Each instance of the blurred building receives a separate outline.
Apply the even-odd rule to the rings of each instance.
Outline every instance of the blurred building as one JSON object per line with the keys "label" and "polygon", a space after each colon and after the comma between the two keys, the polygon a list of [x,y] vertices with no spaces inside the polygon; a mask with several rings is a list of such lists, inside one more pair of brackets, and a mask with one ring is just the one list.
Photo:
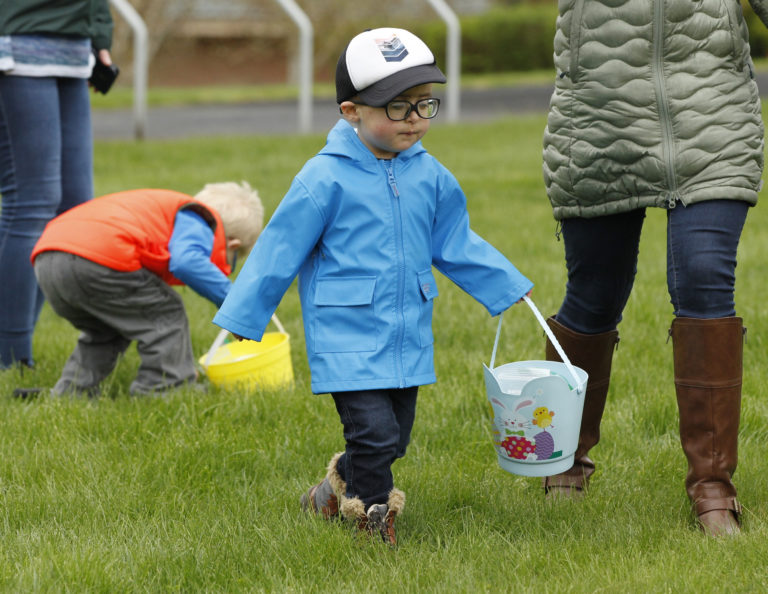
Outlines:
{"label": "blurred building", "polygon": [[[130,0],[146,22],[150,33],[150,85],[253,84],[293,81],[298,29],[276,0]],[[389,23],[407,27],[411,22],[438,19],[438,15],[427,0],[390,0],[384,5],[378,0],[297,0],[297,4],[307,13],[315,28],[315,61],[316,77],[322,80],[331,76],[340,43],[349,36],[351,24],[363,23],[367,26]],[[445,0],[458,15],[480,13],[490,8],[494,0]],[[118,17],[115,38],[115,51],[118,61],[130,61],[130,29],[121,25]],[[130,78],[130,72],[125,73],[123,84]]]}

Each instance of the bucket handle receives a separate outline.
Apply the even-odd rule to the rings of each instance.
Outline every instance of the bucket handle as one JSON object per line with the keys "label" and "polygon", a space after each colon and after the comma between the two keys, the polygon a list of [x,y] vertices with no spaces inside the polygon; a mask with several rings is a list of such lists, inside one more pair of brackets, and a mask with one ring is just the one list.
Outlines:
{"label": "bucket handle", "polygon": [[[222,328],[214,340],[206,355],[204,366],[207,369],[214,354],[224,343],[230,331]],[[280,333],[286,333],[284,328],[275,314],[272,314],[271,320],[275,325]]]}
{"label": "bucket handle", "polygon": [[[583,389],[583,383],[576,374],[575,369],[540,312],[528,295],[524,295],[523,299],[530,308],[556,350],[574,380],[579,392]],[[503,318],[503,311],[499,316],[499,322],[495,338],[490,365],[490,370],[494,369],[494,366]]]}

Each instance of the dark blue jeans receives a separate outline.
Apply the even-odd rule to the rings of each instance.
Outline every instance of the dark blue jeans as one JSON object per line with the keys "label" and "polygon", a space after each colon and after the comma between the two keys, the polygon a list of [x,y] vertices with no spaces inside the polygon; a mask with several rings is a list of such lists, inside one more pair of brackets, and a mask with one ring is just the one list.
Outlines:
{"label": "dark blue jeans", "polygon": [[[667,283],[674,316],[708,319],[735,316],[734,296],[737,248],[749,206],[743,201],[713,200],[685,206],[681,205],[667,211]],[[587,219],[577,218],[563,220],[562,227],[568,276],[565,297],[556,319],[570,329],[587,334],[594,334],[614,330],[620,322],[636,276],[640,237],[645,215],[644,208],[626,213]]]}
{"label": "dark blue jeans", "polygon": [[2,197],[2,208],[0,212],[0,268],[3,277],[0,286],[0,369],[20,360],[32,363],[32,333],[44,299],[37,286],[29,256],[47,222],[58,214],[93,197],[92,135],[87,82],[83,79],[9,76],[0,74],[0,193]]}
{"label": "dark blue jeans", "polygon": [[337,465],[337,469],[347,485],[347,497],[359,497],[367,508],[374,503],[386,503],[394,485],[391,467],[395,460],[404,456],[414,423],[418,386],[402,389],[396,389],[337,392],[332,395],[343,426],[346,448]]}

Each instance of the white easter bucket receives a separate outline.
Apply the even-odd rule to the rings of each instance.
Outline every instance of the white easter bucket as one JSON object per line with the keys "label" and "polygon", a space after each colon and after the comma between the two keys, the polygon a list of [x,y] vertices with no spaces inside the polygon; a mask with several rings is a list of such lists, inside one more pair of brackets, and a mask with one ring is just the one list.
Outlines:
{"label": "white easter bucket", "polygon": [[526,295],[525,300],[560,356],[563,362],[545,361],[523,361],[507,363],[494,368],[503,317],[503,313],[500,317],[491,359],[490,366],[483,365],[487,396],[493,412],[493,441],[501,468],[511,473],[526,476],[549,476],[566,471],[573,465],[575,452],[577,448],[588,375],[584,370],[572,365],[551,330],[531,299]]}

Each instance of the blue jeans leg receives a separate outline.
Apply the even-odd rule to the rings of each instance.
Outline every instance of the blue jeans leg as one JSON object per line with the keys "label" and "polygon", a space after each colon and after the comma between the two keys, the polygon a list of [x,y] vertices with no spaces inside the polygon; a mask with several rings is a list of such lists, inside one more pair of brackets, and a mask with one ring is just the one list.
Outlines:
{"label": "blue jeans leg", "polygon": [[[667,285],[675,316],[702,318],[728,317],[735,315],[734,300],[736,259],[738,244],[749,207],[746,202],[730,200],[712,200],[685,206],[680,205],[667,212]],[[638,247],[646,210],[639,209],[627,213],[588,219],[576,218],[563,221],[562,228],[568,274],[565,298],[557,315],[558,321],[570,329],[586,334],[593,334],[614,330],[621,320],[622,313],[632,289],[637,269]]]}
{"label": "blue jeans leg", "polygon": [[667,277],[668,289],[675,316],[707,319],[735,316],[734,296],[737,249],[749,207],[746,202],[729,200],[713,200],[682,207],[678,207],[668,211],[667,238]]}
{"label": "blue jeans leg", "polygon": [[636,274],[640,238],[645,215],[645,209],[637,209],[627,213],[591,218],[579,218],[567,219],[562,222],[562,231],[568,275],[565,298],[556,316],[558,321],[572,330],[586,334],[595,334],[615,330],[622,317],[622,313],[631,292]]}
{"label": "blue jeans leg", "polygon": [[0,75],[0,193],[2,197],[2,209],[0,213],[0,267],[4,279],[0,286],[0,368],[19,360],[32,361],[32,333],[43,302],[29,258],[32,249],[48,221],[61,212],[93,197],[92,135],[87,81],[80,79],[35,78]]}
{"label": "blue jeans leg", "polygon": [[347,485],[347,497],[359,497],[367,508],[374,503],[386,503],[394,485],[391,467],[395,460],[405,455],[414,421],[418,386],[402,389],[373,390],[332,393],[343,426],[346,445],[345,452],[337,464],[337,469]]}

